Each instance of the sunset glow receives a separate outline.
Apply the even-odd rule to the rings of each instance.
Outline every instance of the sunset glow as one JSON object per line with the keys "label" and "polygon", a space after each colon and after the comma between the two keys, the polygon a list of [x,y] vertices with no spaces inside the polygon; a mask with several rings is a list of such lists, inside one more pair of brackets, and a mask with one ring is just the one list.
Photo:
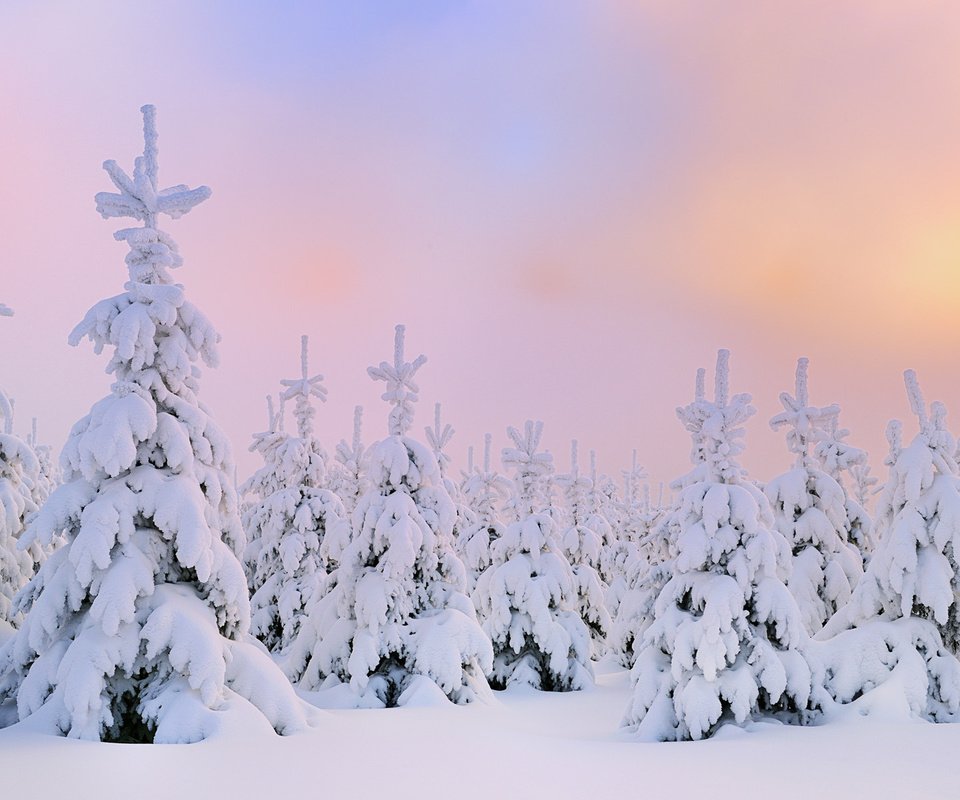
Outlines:
{"label": "sunset glow", "polygon": [[887,418],[901,417],[912,435],[901,371],[916,368],[928,397],[945,401],[955,433],[960,427],[960,379],[956,363],[960,272],[960,10],[941,2],[733,5],[698,15],[701,4],[600,2],[282,4],[173,2],[44,4],[14,0],[0,8],[0,209],[4,262],[1,300],[18,312],[0,331],[1,378],[26,424],[37,415],[43,438],[59,450],[70,427],[108,387],[103,358],[66,344],[66,335],[93,302],[121,289],[124,250],[94,210],[93,194],[109,188],[101,161],[139,152],[139,106],[155,102],[160,118],[160,159],[170,180],[211,186],[212,200],[170,228],[186,260],[177,277],[223,335],[220,368],[206,371],[202,393],[233,441],[242,474],[256,463],[245,447],[265,422],[264,397],[297,370],[300,334],[311,335],[312,359],[331,392],[315,423],[329,449],[349,434],[354,404],[367,406],[370,436],[384,433],[386,412],[365,369],[389,354],[394,323],[406,323],[411,352],[426,352],[418,432],[438,399],[457,432],[450,450],[459,459],[490,430],[499,449],[508,424],[543,418],[546,444],[564,465],[570,437],[598,450],[602,469],[618,476],[635,447],[655,480],[670,480],[686,469],[689,443],[673,409],[691,400],[696,367],[710,365],[719,346],[732,350],[732,389],[752,392],[759,413],[749,424],[745,464],[760,481],[789,464],[783,441],[766,425],[802,354],[810,358],[812,400],[840,403],[853,442],[866,448],[879,472]]}

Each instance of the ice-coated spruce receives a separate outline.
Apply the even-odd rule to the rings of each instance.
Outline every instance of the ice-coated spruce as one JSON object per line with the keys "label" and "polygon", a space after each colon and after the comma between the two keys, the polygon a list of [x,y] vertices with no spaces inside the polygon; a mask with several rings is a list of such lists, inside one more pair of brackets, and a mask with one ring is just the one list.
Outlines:
{"label": "ice-coated spruce", "polygon": [[542,690],[563,691],[582,689],[593,682],[590,660],[590,633],[579,613],[573,572],[556,539],[545,483],[553,468],[551,454],[539,451],[543,423],[527,421],[522,433],[511,426],[507,431],[515,447],[503,450],[502,460],[514,473],[514,490],[509,506],[514,519],[491,545],[491,563],[478,578],[473,598],[485,630],[493,642],[494,660],[489,676],[491,685],[500,689],[512,684],[525,684]]}
{"label": "ice-coated spruce", "polygon": [[852,457],[837,436],[838,405],[819,407],[810,405],[807,384],[808,359],[802,357],[797,363],[794,396],[784,392],[779,396],[784,409],[770,420],[773,430],[786,429],[787,448],[796,457],[793,468],[769,481],[763,489],[773,509],[776,529],[786,538],[792,549],[792,565],[787,585],[797,602],[808,632],[812,635],[818,631],[834,612],[848,600],[863,571],[860,551],[849,539],[853,524],[848,517],[848,498],[836,479],[822,469],[819,459],[810,450],[817,443],[827,445],[819,451],[836,471]]}
{"label": "ice-coated spruce", "polygon": [[332,589],[319,602],[312,604],[287,663],[288,672],[303,688],[312,689],[331,676],[350,684],[362,705],[391,706],[412,702],[422,692],[441,692],[456,703],[469,702],[487,689],[484,673],[491,667],[491,644],[479,625],[466,593],[464,567],[451,546],[456,509],[443,481],[437,459],[429,447],[408,435],[418,394],[415,374],[426,359],[422,355],[410,363],[404,357],[404,326],[396,326],[394,360],[368,369],[369,376],[386,384],[383,397],[390,405],[387,437],[371,446],[366,456],[367,489],[353,510],[351,539],[340,555],[338,568],[331,576]]}
{"label": "ice-coated spruce", "polygon": [[200,373],[196,361],[215,366],[218,335],[169,272],[182,264],[175,242],[156,226],[161,213],[178,219],[211,195],[208,187],[159,186],[155,109],[142,107],[145,147],[130,176],[111,160],[103,164],[117,191],[96,195],[97,210],[105,217],[129,217],[143,224],[118,231],[115,238],[128,244],[128,280],[122,293],[96,304],[70,336],[71,345],[89,337],[96,352],[111,351],[107,372],[115,377],[110,393],[74,426],[62,456],[64,484],[55,490],[22,536],[27,545],[47,545],[63,531],[65,539],[19,596],[16,610],[25,614],[21,628],[0,653],[0,696],[15,695],[20,720],[33,717],[40,729],[86,740],[193,742],[214,733],[223,718],[235,713],[247,723],[259,719],[265,732],[289,733],[305,727],[304,708],[281,672],[248,636],[250,610],[245,577],[238,556],[243,544],[229,443],[197,396]]}
{"label": "ice-coated spruce", "polygon": [[783,580],[789,561],[789,546],[773,528],[772,512],[762,492],[747,479],[736,458],[743,449],[743,424],[754,412],[748,394],[728,395],[728,351],[719,351],[714,401],[705,400],[700,374],[696,401],[676,412],[694,439],[693,468],[677,504],[674,574],[657,597],[654,621],[644,634],[634,669],[636,684],[623,724],[644,740],[699,739],[711,735],[723,721],[742,723],[758,715],[777,713],[796,714],[806,709],[811,693],[811,670],[802,649],[807,639],[799,609]]}

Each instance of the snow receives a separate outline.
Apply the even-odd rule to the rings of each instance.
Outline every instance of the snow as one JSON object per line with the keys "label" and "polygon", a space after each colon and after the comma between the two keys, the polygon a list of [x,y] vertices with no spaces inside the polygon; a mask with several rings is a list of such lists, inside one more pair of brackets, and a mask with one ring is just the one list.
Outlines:
{"label": "snow", "polygon": [[[19,727],[0,731],[0,774],[4,775],[6,797],[54,797],[63,795],[65,775],[76,798],[119,797],[135,784],[137,800],[167,800],[172,776],[194,796],[242,798],[313,796],[320,790],[327,797],[456,798],[531,797],[639,796],[667,797],[760,798],[776,798],[954,797],[960,768],[952,754],[960,747],[960,727],[905,720],[894,701],[876,701],[868,716],[853,708],[832,718],[829,725],[800,728],[768,723],[722,727],[713,739],[694,743],[637,743],[616,729],[630,691],[627,673],[600,663],[596,687],[575,693],[543,693],[521,688],[496,693],[488,702],[463,706],[432,702],[428,693],[407,707],[394,709],[337,709],[334,689],[310,697],[330,705],[321,726],[286,737],[262,735],[248,725],[225,726],[200,744],[155,747],[91,743],[46,736]],[[418,768],[429,753],[429,772]]]}

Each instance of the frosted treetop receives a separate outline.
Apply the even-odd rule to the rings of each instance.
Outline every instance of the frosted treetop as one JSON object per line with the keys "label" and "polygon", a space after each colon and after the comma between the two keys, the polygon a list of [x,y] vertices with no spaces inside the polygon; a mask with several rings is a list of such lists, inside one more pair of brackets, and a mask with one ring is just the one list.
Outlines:
{"label": "frosted treetop", "polygon": [[[945,405],[939,401],[932,402],[928,413],[915,371],[909,368],[903,375],[911,409],[918,418],[920,429],[920,435],[933,452],[935,464],[940,471],[946,473],[955,473],[957,469],[954,453],[954,441],[945,424],[947,411]],[[888,429],[888,440],[891,444],[891,451],[900,449],[901,428],[892,424]]]}
{"label": "frosted treetop", "polygon": [[202,186],[192,189],[182,184],[160,189],[158,182],[158,136],[156,126],[156,108],[151,105],[144,105],[141,109],[143,117],[144,147],[143,155],[136,157],[132,178],[113,160],[104,161],[103,167],[119,192],[102,192],[95,195],[97,210],[104,218],[119,217],[130,217],[144,222],[144,227],[155,228],[158,214],[164,213],[175,219],[188,212],[211,195],[210,187]]}
{"label": "frosted treetop", "polygon": [[784,392],[779,395],[784,411],[774,416],[770,421],[771,428],[776,431],[784,427],[788,428],[786,437],[789,450],[798,456],[798,462],[802,463],[807,457],[810,444],[823,440],[837,433],[837,422],[840,409],[836,403],[822,408],[809,404],[808,381],[808,358],[799,358],[797,364],[795,382],[795,395]]}
{"label": "frosted treetop", "polygon": [[320,374],[310,377],[308,361],[308,336],[304,335],[301,338],[301,377],[294,379],[282,379],[281,384],[285,387],[281,394],[281,399],[285,402],[291,399],[295,401],[295,414],[298,425],[298,435],[306,440],[312,433],[312,418],[315,413],[310,398],[317,398],[322,402],[326,402],[327,396],[327,390],[322,383],[324,376]]}
{"label": "frosted treetop", "polygon": [[729,397],[729,351],[721,348],[718,352],[713,403],[705,398],[705,370],[701,368],[697,373],[694,403],[676,409],[677,416],[691,434],[693,440],[692,463],[705,465],[712,475],[722,480],[738,481],[743,472],[735,458],[744,448],[743,439],[745,431],[741,425],[756,412],[750,404],[751,396],[745,392]]}
{"label": "frosted treetop", "polygon": [[381,362],[379,366],[368,368],[368,374],[372,379],[385,381],[386,390],[380,397],[392,405],[388,420],[389,434],[403,436],[413,424],[414,404],[418,399],[419,388],[414,379],[416,373],[426,361],[426,356],[421,354],[412,362],[405,362],[404,354],[405,325],[397,325],[395,329],[395,340],[394,363]]}

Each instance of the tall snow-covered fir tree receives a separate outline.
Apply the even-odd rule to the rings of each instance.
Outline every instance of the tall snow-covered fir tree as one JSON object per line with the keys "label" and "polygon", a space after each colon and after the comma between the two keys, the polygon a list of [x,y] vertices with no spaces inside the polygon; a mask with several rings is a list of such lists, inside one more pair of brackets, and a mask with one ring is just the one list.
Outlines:
{"label": "tall snow-covered fir tree", "polygon": [[467,571],[468,587],[472,595],[478,576],[491,564],[491,548],[493,543],[502,536],[504,528],[500,512],[501,507],[509,495],[511,485],[509,480],[494,469],[491,463],[492,436],[488,433],[484,438],[484,452],[482,466],[468,465],[462,488],[462,495],[471,512],[470,524],[460,530],[458,549]]}
{"label": "tall snow-covered fir tree", "polygon": [[[41,554],[38,548],[32,547],[28,550],[18,545],[27,518],[37,510],[38,486],[41,478],[39,462],[32,447],[13,432],[13,402],[0,389],[0,635],[5,632],[4,625],[19,625],[21,615],[13,609],[13,598],[33,576],[35,565]],[[0,316],[13,316],[13,311],[0,303]]]}
{"label": "tall snow-covered fir tree", "polygon": [[597,499],[595,458],[590,477],[580,474],[578,459],[578,442],[574,440],[571,446],[571,467],[569,473],[559,477],[558,484],[563,488],[567,507],[567,525],[559,537],[561,548],[571,567],[578,611],[590,631],[593,657],[599,657],[603,654],[607,635],[610,628],[610,617],[606,607],[606,586],[599,573],[601,557],[611,533],[610,525],[600,514]]}
{"label": "tall snow-covered fir tree", "polygon": [[308,338],[304,335],[301,339],[301,377],[283,381],[282,403],[293,401],[298,435],[281,435],[269,457],[276,488],[249,510],[245,518],[249,542],[245,559],[251,570],[250,582],[253,590],[251,631],[273,652],[283,652],[296,636],[306,608],[316,591],[321,591],[330,566],[323,546],[328,535],[335,538],[337,551],[349,537],[348,522],[339,496],[324,487],[327,480],[326,452],[313,434],[314,398],[325,402],[326,394],[321,375],[309,376]]}
{"label": "tall snow-covered fir tree", "polygon": [[646,631],[633,668],[637,681],[623,724],[645,740],[699,739],[711,735],[725,719],[741,723],[756,715],[778,712],[803,712],[811,696],[812,673],[802,649],[806,638],[800,611],[782,579],[789,562],[789,548],[783,537],[772,529],[772,512],[762,492],[748,480],[735,458],[743,450],[743,424],[754,412],[747,394],[728,397],[728,351],[719,351],[714,402],[705,400],[699,379],[696,401],[676,412],[694,438],[694,476],[682,491],[678,503],[675,572],[656,599],[655,620]]}
{"label": "tall snow-covered fir tree", "polygon": [[526,684],[542,690],[561,691],[581,689],[593,682],[590,660],[590,632],[579,614],[572,570],[557,542],[548,505],[546,482],[553,468],[551,455],[539,451],[543,423],[528,421],[522,433],[511,427],[507,431],[515,447],[503,450],[502,461],[514,471],[514,490],[509,506],[515,519],[491,545],[491,564],[478,578],[473,597],[485,630],[493,642],[494,659],[489,678],[493,687],[502,688],[512,684]]}
{"label": "tall snow-covered fir tree", "polygon": [[107,369],[115,378],[110,393],[74,426],[62,456],[65,483],[55,491],[22,535],[26,545],[47,544],[63,530],[66,543],[55,551],[20,595],[15,610],[26,613],[21,628],[0,652],[0,696],[15,696],[20,719],[35,718],[43,729],[77,738],[169,742],[197,741],[215,731],[223,715],[240,714],[247,723],[260,718],[266,731],[291,732],[305,727],[304,708],[278,668],[247,636],[250,610],[245,577],[237,555],[243,543],[229,444],[197,397],[200,373],[195,361],[216,365],[217,333],[169,274],[182,263],[175,242],[156,226],[161,213],[178,219],[211,194],[209,188],[160,187],[157,178],[157,136],[153,106],[142,107],[145,147],[130,177],[112,160],[103,165],[118,192],[96,195],[97,210],[105,217],[130,217],[144,224],[118,231],[114,238],[127,243],[129,279],[122,293],[96,304],[69,337],[72,344],[89,337],[96,351],[113,350]]}
{"label": "tall snow-covered fir tree", "polygon": [[829,438],[828,429],[835,429],[839,406],[818,407],[810,405],[808,389],[808,359],[800,358],[797,365],[795,379],[795,396],[784,392],[779,396],[784,410],[771,419],[770,424],[775,431],[785,427],[788,449],[796,457],[793,468],[767,482],[764,491],[773,509],[775,527],[792,546],[792,565],[787,584],[801,611],[808,633],[815,634],[838,607],[847,602],[862,573],[862,559],[858,548],[847,539],[852,526],[847,514],[847,498],[840,484],[822,469],[819,461],[811,451],[812,445],[825,440],[833,442],[831,450],[821,450],[821,454],[845,456],[837,453],[838,438]]}
{"label": "tall snow-covered fir tree", "polygon": [[908,446],[902,446],[902,425],[895,420],[888,427],[890,473],[880,497],[876,518],[878,545],[849,603],[838,611],[817,637],[824,642],[828,692],[841,703],[851,701],[897,675],[911,713],[938,721],[956,720],[960,711],[960,663],[955,656],[960,645],[960,593],[957,554],[960,550],[960,477],[954,456],[955,442],[945,425],[946,409],[942,403],[933,401],[928,412],[914,371],[908,370],[903,374],[911,407],[919,422],[919,432]]}
{"label": "tall snow-covered fir tree", "polygon": [[451,544],[456,510],[444,483],[432,449],[408,435],[419,391],[414,376],[426,359],[423,355],[409,363],[404,357],[404,326],[396,326],[394,360],[368,369],[370,376],[387,384],[383,397],[390,405],[388,437],[372,445],[367,455],[368,488],[353,512],[351,541],[343,551],[337,571],[331,576],[337,585],[320,602],[313,604],[289,659],[288,673],[309,690],[331,675],[350,684],[364,705],[404,705],[425,688],[423,680],[431,682],[455,703],[469,702],[487,689],[484,675],[492,661],[491,643],[478,624],[472,604],[465,594],[465,571]]}

